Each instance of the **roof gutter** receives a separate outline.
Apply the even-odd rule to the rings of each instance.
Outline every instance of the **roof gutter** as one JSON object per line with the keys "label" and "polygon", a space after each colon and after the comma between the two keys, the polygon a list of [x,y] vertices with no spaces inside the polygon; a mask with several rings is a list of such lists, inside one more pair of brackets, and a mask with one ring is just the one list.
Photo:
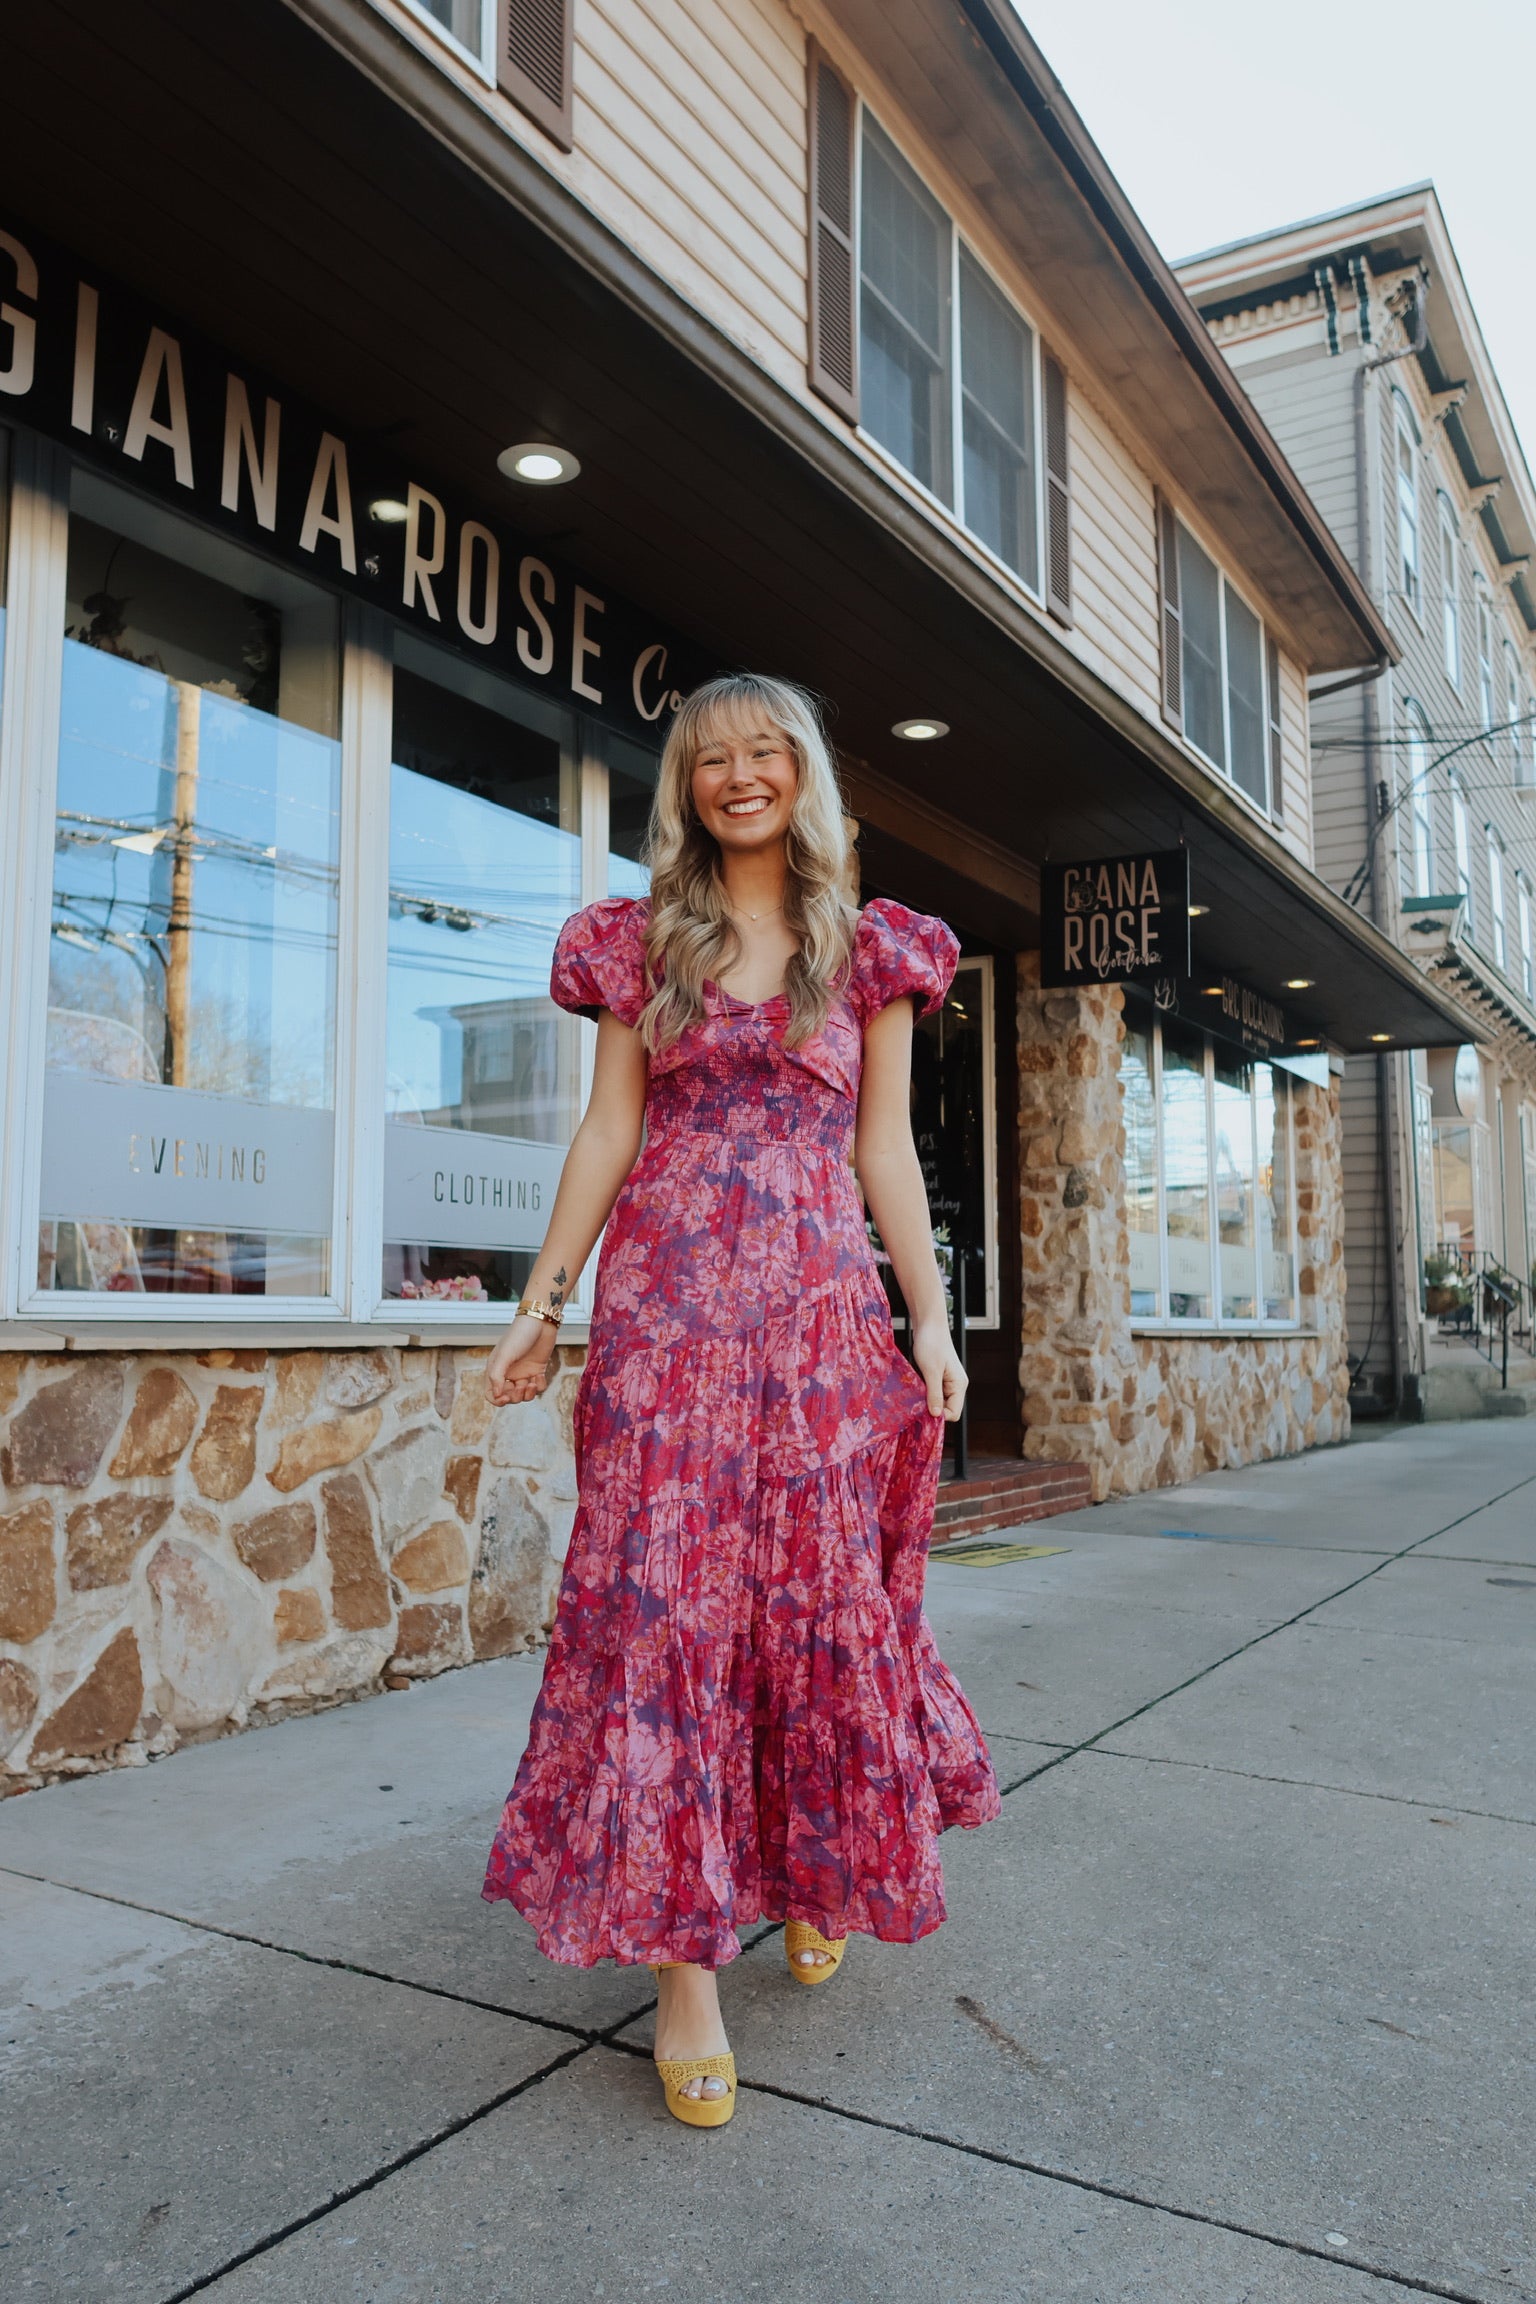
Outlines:
{"label": "roof gutter", "polygon": [[1229,426],[1241,440],[1265,485],[1383,666],[1399,661],[1400,647],[1349,562],[1210,337],[1195,308],[1130,205],[1045,60],[1007,0],[956,0],[957,6],[1045,138],[1139,288]]}

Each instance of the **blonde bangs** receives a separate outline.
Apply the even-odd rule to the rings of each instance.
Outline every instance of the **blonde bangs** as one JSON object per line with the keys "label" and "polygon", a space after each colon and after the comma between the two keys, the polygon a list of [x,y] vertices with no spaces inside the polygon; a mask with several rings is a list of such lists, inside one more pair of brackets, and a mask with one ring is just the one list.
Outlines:
{"label": "blonde bangs", "polygon": [[836,989],[845,979],[858,917],[847,893],[850,865],[848,832],[837,776],[816,705],[805,690],[770,677],[745,673],[721,676],[696,689],[677,710],[666,740],[645,850],[651,874],[651,920],[646,943],[647,1001],[640,1020],[641,1036],[654,1052],[705,1013],[704,984],[718,979],[740,955],[741,943],[726,902],[718,845],[699,820],[690,789],[697,757],[710,743],[772,731],[783,738],[797,765],[797,785],[786,838],[785,918],[800,946],[786,969],[787,1045],[799,1045],[822,1029]]}

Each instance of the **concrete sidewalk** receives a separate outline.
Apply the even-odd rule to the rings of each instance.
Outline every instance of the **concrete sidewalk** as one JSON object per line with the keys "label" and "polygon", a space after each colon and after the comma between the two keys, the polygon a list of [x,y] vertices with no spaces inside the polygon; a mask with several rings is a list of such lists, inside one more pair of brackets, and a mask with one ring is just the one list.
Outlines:
{"label": "concrete sidewalk", "polygon": [[857,1943],[835,1986],[805,1994],[786,1977],[778,1932],[761,1932],[721,1988],[744,2087],[733,2126],[700,2136],[668,2120],[649,2065],[649,1976],[550,1967],[515,1916],[478,1900],[483,1853],[523,1740],[539,1659],[482,1665],[392,1696],[11,1801],[0,1809],[0,2067],[5,2109],[0,2295],[63,2304],[479,2304],[674,2295],[701,2303],[1386,2304],[1389,2298],[1531,2299],[1536,1964],[1536,1427],[1523,1421],[1424,1427],[1078,1514],[1020,1533],[1062,1553],[989,1569],[935,1558],[928,1587],[934,1624],[987,1729],[1007,1797],[1000,1825],[945,1842],[951,1922],[913,1950]]}

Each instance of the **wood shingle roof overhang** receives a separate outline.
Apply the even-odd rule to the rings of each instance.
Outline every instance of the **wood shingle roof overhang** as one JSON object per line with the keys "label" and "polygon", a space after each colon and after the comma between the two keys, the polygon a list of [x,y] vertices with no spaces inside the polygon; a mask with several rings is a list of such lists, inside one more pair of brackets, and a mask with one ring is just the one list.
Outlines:
{"label": "wood shingle roof overhang", "polygon": [[[934,841],[880,796],[904,792],[959,827],[949,863],[958,918],[964,886],[983,889],[991,936],[1022,945],[1036,913],[1039,859],[1189,845],[1199,901],[1198,968],[1228,971],[1284,1003],[1287,976],[1314,980],[1291,1004],[1295,1031],[1350,1049],[1385,1031],[1400,1045],[1464,1040],[1465,1013],[1300,864],[1235,793],[1115,690],[859,453],[654,272],[526,148],[361,0],[120,0],[108,17],[59,3],[21,18],[8,36],[8,133],[0,153],[0,203],[286,387],[407,461],[409,474],[648,607],[723,664],[754,662],[796,675],[829,697],[838,745],[872,771],[870,821],[885,883],[908,862],[913,900],[941,901],[924,872]],[[508,440],[568,442],[583,462],[572,488],[512,496],[494,464]],[[897,742],[890,724],[912,712],[934,712],[954,730],[942,749]]]}
{"label": "wood shingle roof overhang", "polygon": [[1310,674],[1396,661],[1399,651],[1390,630],[1119,185],[1009,0],[830,0],[832,16],[881,75],[986,216],[1050,322],[1064,332],[1163,468],[1166,479],[1197,508],[1230,563],[1284,626]]}

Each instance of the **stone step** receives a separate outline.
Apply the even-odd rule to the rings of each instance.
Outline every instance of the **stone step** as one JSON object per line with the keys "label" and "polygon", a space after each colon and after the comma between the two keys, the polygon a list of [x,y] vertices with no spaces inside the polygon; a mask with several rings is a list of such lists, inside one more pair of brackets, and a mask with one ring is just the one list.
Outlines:
{"label": "stone step", "polygon": [[967,1480],[944,1479],[939,1487],[932,1537],[934,1547],[1084,1507],[1092,1502],[1091,1476],[1086,1465],[1071,1463],[1039,1463],[1022,1459],[973,1458]]}
{"label": "stone step", "polygon": [[1463,1420],[1536,1414],[1536,1379],[1524,1367],[1511,1370],[1509,1387],[1501,1386],[1499,1370],[1480,1358],[1469,1355],[1464,1359],[1434,1362],[1419,1379],[1424,1421]]}

